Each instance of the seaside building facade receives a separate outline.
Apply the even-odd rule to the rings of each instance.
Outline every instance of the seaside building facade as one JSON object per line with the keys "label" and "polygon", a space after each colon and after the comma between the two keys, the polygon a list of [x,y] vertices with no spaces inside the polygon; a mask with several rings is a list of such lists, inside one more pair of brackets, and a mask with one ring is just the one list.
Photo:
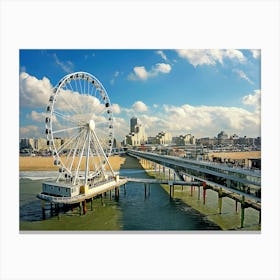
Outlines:
{"label": "seaside building facade", "polygon": [[130,119],[130,132],[126,137],[126,144],[134,146],[139,146],[145,144],[147,144],[147,135],[146,135],[144,127],[139,122],[137,118],[135,117],[134,117]]}

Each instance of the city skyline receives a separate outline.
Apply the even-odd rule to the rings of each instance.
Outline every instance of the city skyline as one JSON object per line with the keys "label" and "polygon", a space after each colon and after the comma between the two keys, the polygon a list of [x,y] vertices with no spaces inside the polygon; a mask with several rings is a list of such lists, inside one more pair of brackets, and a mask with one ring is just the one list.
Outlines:
{"label": "city skyline", "polygon": [[230,134],[236,133],[241,136],[254,137],[260,136],[260,100],[261,96],[260,85],[260,50],[203,50],[197,50],[20,50],[20,138],[31,137],[44,137],[44,126],[45,112],[51,90],[64,75],[77,71],[86,71],[97,77],[106,89],[111,101],[115,122],[115,136],[118,141],[122,141],[129,132],[129,119],[134,116],[138,118],[145,128],[147,135],[155,135],[161,131],[167,131],[174,135],[191,133],[197,137],[212,137],[219,131],[223,130]]}

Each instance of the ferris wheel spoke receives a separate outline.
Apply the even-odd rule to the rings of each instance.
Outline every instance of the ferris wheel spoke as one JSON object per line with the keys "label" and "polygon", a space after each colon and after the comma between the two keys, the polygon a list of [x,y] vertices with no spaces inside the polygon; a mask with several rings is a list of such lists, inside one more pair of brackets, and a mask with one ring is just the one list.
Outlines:
{"label": "ferris wheel spoke", "polygon": [[73,115],[72,117],[64,115],[61,113],[57,111],[53,111],[53,114],[59,117],[60,117],[65,120],[71,122],[75,124],[79,124],[79,121],[77,121],[73,120]]}
{"label": "ferris wheel spoke", "polygon": [[77,138],[83,133],[83,131],[79,131],[78,133],[67,140],[63,140],[65,141],[63,145],[61,145],[61,146],[57,151],[57,152],[59,155],[61,151],[72,144],[75,140]]}
{"label": "ferris wheel spoke", "polygon": [[76,127],[72,127],[68,128],[55,131],[52,131],[53,134],[58,133],[64,132],[77,129],[80,129],[84,126],[78,126]]}
{"label": "ferris wheel spoke", "polygon": [[88,132],[87,134],[86,132],[86,137],[85,137],[82,149],[80,155],[77,167],[75,172],[74,185],[76,184],[77,178],[79,175],[80,166],[83,156],[85,148],[86,140]]}
{"label": "ferris wheel spoke", "polygon": [[[84,135],[80,135],[80,136],[75,144],[74,146],[73,144],[72,153],[73,151],[72,156],[72,158],[70,162],[69,168],[68,168],[70,173],[71,171],[72,173],[72,168],[76,157],[77,155],[77,151],[80,145],[81,140],[84,138]],[[85,130],[84,131],[83,129],[82,134],[85,134]]]}
{"label": "ferris wheel spoke", "polygon": [[99,165],[100,167],[101,165],[101,172],[104,174],[102,175],[106,175],[104,173],[103,166],[104,164],[102,160],[102,157],[99,150],[100,150],[100,148],[94,138],[93,134],[91,134],[91,140],[94,146],[95,156],[96,159]]}
{"label": "ferris wheel spoke", "polygon": [[110,170],[113,175],[114,175],[114,172],[107,158],[101,145],[98,138],[95,133],[95,131],[92,132],[94,133],[92,133],[94,137],[95,138],[98,145],[100,149],[101,153],[104,158],[106,162],[109,167]]}
{"label": "ferris wheel spoke", "polygon": [[83,94],[81,82],[80,78],[78,81],[79,83],[80,89],[80,93]]}
{"label": "ferris wheel spoke", "polygon": [[[61,92],[60,96],[63,100],[68,106],[68,108],[71,108],[73,112],[77,114],[78,113],[76,109],[72,106],[72,104],[68,102],[66,96],[63,95],[68,93],[65,92],[69,91],[74,93],[74,91],[67,88],[67,84],[66,83],[65,88],[63,88],[64,92]],[[71,88],[72,90],[72,87]]]}
{"label": "ferris wheel spoke", "polygon": [[[91,148],[90,150],[90,156],[92,160],[92,164],[93,168],[94,171],[98,171],[97,164],[96,166],[95,160],[95,156],[93,151],[92,150]],[[90,134],[90,145],[91,143],[93,147],[94,145],[94,143],[92,143],[92,137]]]}

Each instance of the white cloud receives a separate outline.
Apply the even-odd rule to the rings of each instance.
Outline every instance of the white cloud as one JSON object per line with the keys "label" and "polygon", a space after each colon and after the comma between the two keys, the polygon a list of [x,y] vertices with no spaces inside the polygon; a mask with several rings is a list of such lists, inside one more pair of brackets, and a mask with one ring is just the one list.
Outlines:
{"label": "white cloud", "polygon": [[112,112],[115,114],[120,114],[121,113],[121,109],[119,105],[117,104],[112,104],[111,109],[112,107]]}
{"label": "white cloud", "polygon": [[133,68],[134,73],[131,73],[128,77],[129,80],[147,80],[148,78],[157,76],[159,73],[168,74],[171,70],[172,69],[170,64],[162,63],[156,63],[158,64],[154,65],[150,71],[147,71],[145,67],[143,66],[137,66]]}
{"label": "white cloud", "polygon": [[227,58],[232,60],[236,60],[240,62],[244,62],[246,59],[241,51],[237,50],[227,49],[229,50],[213,49],[191,49],[187,50],[181,49],[176,51],[180,57],[188,60],[190,64],[191,64],[195,67],[199,65],[216,65],[217,62],[221,64],[225,61],[223,60]]}
{"label": "white cloud", "polygon": [[20,106],[25,107],[31,107],[35,108],[45,106],[47,106],[49,98],[52,92],[52,86],[48,78],[44,77],[43,78],[42,80],[38,80],[36,77],[32,76],[25,72],[21,72],[23,73],[20,73],[19,81],[20,101]]}
{"label": "white cloud", "polygon": [[260,110],[261,102],[261,90],[254,90],[254,93],[252,94],[247,95],[243,97],[242,102],[245,105],[252,106],[258,111]]}
{"label": "white cloud", "polygon": [[136,112],[144,112],[148,110],[148,108],[142,101],[138,101],[134,103],[132,107]]}
{"label": "white cloud", "polygon": [[53,54],[54,60],[55,58],[55,63],[63,69],[66,73],[70,73],[73,72],[73,68],[74,66],[72,62],[70,61],[63,62],[60,60],[58,58],[56,54]]}
{"label": "white cloud", "polygon": [[120,74],[119,71],[115,71],[115,73],[113,75],[112,79],[110,80],[110,84],[113,85],[114,84],[116,79],[119,75]]}
{"label": "white cloud", "polygon": [[32,110],[30,114],[27,114],[26,118],[27,116],[27,118],[33,120],[31,121],[39,122],[43,124],[43,122],[44,122],[47,115],[46,113],[42,112],[40,113],[36,111]]}
{"label": "white cloud", "polygon": [[149,74],[146,70],[144,66],[137,66],[133,68],[134,74],[130,74],[130,76],[129,76],[131,80],[135,80],[139,79],[142,80],[146,80],[148,78]]}
{"label": "white cloud", "polygon": [[167,57],[164,53],[164,52],[160,50],[156,52],[157,54],[161,56],[161,58],[165,60],[166,61],[167,61]]}
{"label": "white cloud", "polygon": [[42,128],[34,125],[27,125],[29,126],[20,127],[20,138],[28,138],[37,137],[42,135]]}
{"label": "white cloud", "polygon": [[178,107],[166,105],[163,107],[166,114],[165,120],[170,120],[168,128],[169,130],[174,132],[185,131],[185,133],[190,132],[199,137],[210,135],[212,137],[217,134],[220,129],[224,129],[230,131],[231,133],[244,134],[249,135],[250,133],[257,136],[260,132],[260,116],[258,112],[250,112],[241,108],[233,107],[211,106],[197,106],[197,107],[186,104]]}
{"label": "white cloud", "polygon": [[159,73],[166,73],[166,74],[170,72],[171,70],[171,66],[168,64],[162,63],[158,63],[153,70],[152,73],[154,73],[154,75],[157,75]]}
{"label": "white cloud", "polygon": [[251,50],[250,50],[252,54],[253,58],[258,59],[259,58],[261,54],[261,50],[259,49],[253,49]]}
{"label": "white cloud", "polygon": [[254,82],[250,80],[247,76],[242,70],[235,69],[232,71],[236,73],[240,76],[239,77],[247,81],[251,84],[252,84],[253,86]]}

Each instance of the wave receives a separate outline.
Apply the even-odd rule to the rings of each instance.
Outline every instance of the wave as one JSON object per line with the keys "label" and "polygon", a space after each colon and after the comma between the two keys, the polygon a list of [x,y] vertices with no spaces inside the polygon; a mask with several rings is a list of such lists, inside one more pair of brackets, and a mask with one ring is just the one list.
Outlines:
{"label": "wave", "polygon": [[19,178],[22,179],[39,180],[51,179],[55,179],[56,178],[58,174],[57,171],[21,171],[19,174]]}

